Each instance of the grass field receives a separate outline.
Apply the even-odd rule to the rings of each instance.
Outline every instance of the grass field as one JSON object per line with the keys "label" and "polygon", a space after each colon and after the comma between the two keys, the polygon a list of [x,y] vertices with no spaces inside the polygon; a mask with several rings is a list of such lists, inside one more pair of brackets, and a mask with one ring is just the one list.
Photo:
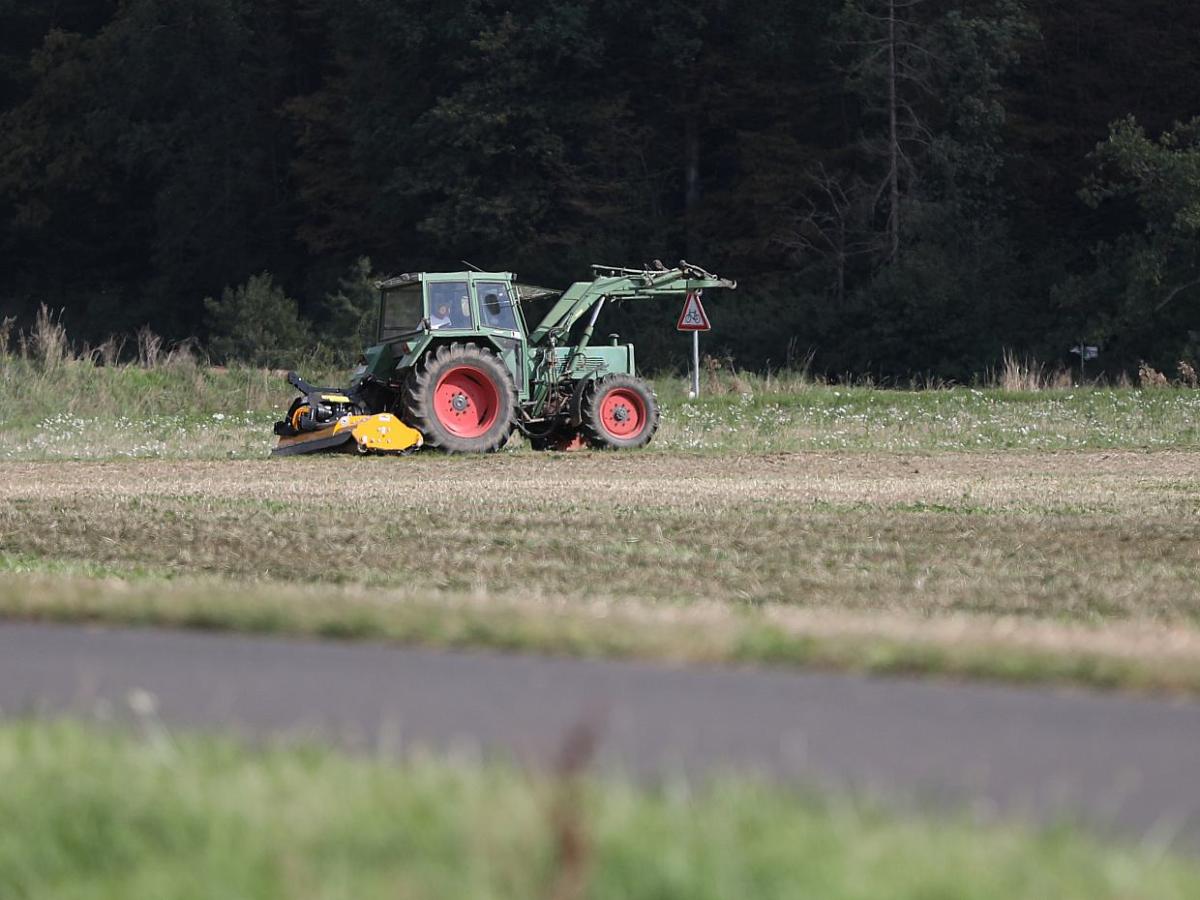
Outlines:
{"label": "grass field", "polygon": [[[706,380],[702,399],[689,402],[683,379],[662,378],[655,383],[663,406],[663,426],[648,452],[758,453],[811,451],[916,452],[1026,450],[1195,448],[1200,442],[1200,391],[1170,388],[1149,390],[1085,388],[1023,392],[971,388],[913,391],[815,385],[798,377],[721,376]],[[64,360],[50,367],[0,353],[0,460],[152,458],[195,459],[262,458],[272,446],[271,425],[294,396],[281,374],[252,370],[213,371],[188,361],[152,369],[94,366],[89,362]],[[340,383],[345,375],[316,371],[310,377]]]}
{"label": "grass field", "polygon": [[210,898],[496,898],[520,900],[770,898],[1017,898],[1191,898],[1200,893],[1200,867],[1151,845],[1127,849],[1100,843],[1067,826],[1035,831],[966,817],[897,816],[861,801],[794,794],[743,780],[645,790],[609,780],[534,777],[495,763],[484,767],[416,759],[397,766],[306,748],[249,749],[229,741],[170,735],[151,722],[141,740],[65,723],[16,723],[0,727],[0,821],[20,826],[0,828],[0,896],[14,900],[93,900],[147,896],[162,900]]}

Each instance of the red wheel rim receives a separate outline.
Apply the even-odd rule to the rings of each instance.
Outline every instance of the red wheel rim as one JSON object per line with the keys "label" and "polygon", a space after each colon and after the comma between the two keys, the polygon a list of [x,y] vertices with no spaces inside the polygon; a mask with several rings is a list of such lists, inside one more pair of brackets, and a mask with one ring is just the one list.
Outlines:
{"label": "red wheel rim", "polygon": [[640,432],[646,420],[646,410],[644,400],[636,391],[622,388],[614,388],[603,397],[600,406],[600,420],[605,430],[612,436],[623,439],[635,436]]}
{"label": "red wheel rim", "polygon": [[466,438],[476,438],[485,434],[496,421],[500,404],[499,391],[489,376],[480,370],[470,366],[458,366],[447,371],[438,381],[434,391],[434,412],[440,424],[453,435]]}

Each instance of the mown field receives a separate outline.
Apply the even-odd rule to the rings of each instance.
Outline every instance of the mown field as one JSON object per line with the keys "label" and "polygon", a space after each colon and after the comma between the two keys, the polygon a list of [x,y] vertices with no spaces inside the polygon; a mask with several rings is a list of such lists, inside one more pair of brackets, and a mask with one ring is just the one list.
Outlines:
{"label": "mown field", "polygon": [[150,720],[141,739],[68,724],[14,723],[0,727],[0,821],[20,826],[0,828],[0,896],[25,900],[99,900],[103,898],[368,898],[562,900],[704,900],[708,898],[969,898],[1189,899],[1200,893],[1200,867],[1154,846],[1115,848],[1064,826],[1034,830],[990,821],[983,815],[934,819],[886,811],[863,801],[822,799],[742,780],[718,779],[706,785],[669,784],[650,790],[616,782],[529,774],[497,763],[471,767],[418,758],[399,765],[345,757],[312,747],[250,749],[230,741],[172,735]]}
{"label": "mown field", "polygon": [[9,616],[147,622],[597,654],[766,662],[1200,692],[1200,453],[1196,448],[1200,393],[1181,389],[1007,393],[996,390],[883,391],[739,376],[710,383],[705,398],[688,401],[678,380],[660,381],[665,416],[660,438],[644,453],[537,454],[520,444],[485,458],[269,458],[269,423],[290,396],[282,381],[264,372],[64,365],[47,372],[10,358],[0,409],[0,611]]}

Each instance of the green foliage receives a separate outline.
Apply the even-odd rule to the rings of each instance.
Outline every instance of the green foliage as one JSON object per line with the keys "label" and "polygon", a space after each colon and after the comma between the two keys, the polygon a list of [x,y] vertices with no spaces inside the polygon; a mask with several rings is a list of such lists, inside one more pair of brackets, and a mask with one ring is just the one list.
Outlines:
{"label": "green foliage", "polygon": [[955,202],[985,209],[994,198],[988,193],[1002,164],[1002,130],[1006,115],[1002,97],[1003,77],[1020,59],[1019,47],[1037,34],[1021,0],[989,0],[964,6],[921,0],[847,0],[835,21],[834,38],[847,73],[847,89],[858,102],[857,121],[862,140],[858,152],[876,173],[874,180],[889,178],[894,158],[902,201]]}
{"label": "green foliage", "polygon": [[647,790],[587,776],[577,786],[500,767],[449,766],[422,759],[398,765],[355,760],[312,747],[252,750],[230,741],[170,735],[144,711],[142,740],[68,723],[11,725],[0,731],[0,816],[21,824],[0,836],[0,894],[14,898],[212,897],[497,898],[532,898],[563,894],[629,900],[712,900],[730,897],[915,898],[952,897],[974,900],[1020,897],[1096,898],[1152,896],[1170,900],[1194,896],[1200,885],[1195,863],[1158,850],[1104,845],[1072,828],[1040,830],[918,815],[902,817],[853,798],[804,796],[747,780],[724,779],[688,790]]}
{"label": "green foliage", "polygon": [[349,357],[357,357],[361,350],[375,342],[379,302],[379,293],[375,285],[378,277],[373,274],[370,258],[360,256],[350,267],[344,276],[339,279],[337,290],[325,295],[322,312],[323,326],[321,334],[324,343],[346,362]]}
{"label": "green foliage", "polygon": [[[1086,332],[1106,339],[1104,357],[1115,369],[1184,352],[1180,336],[1197,329],[1186,289],[1156,312],[1171,290],[1188,283],[1186,216],[1169,224],[1171,197],[1149,184],[1128,193],[1130,155],[1148,154],[1131,132],[1108,144],[1102,178],[1079,200],[1089,153],[1110,123],[1131,113],[1154,136],[1200,103],[1189,38],[1200,26],[1200,5],[1178,3],[1170,16],[1148,16],[1134,0],[1089,0],[1080,7],[1007,0],[763,0],[751,10],[724,0],[534,0],[514,6],[422,0],[202,0],[188,5],[156,0],[68,0],[53,4],[0,3],[0,317],[17,314],[25,328],[41,303],[67,311],[71,326],[91,342],[148,325],[171,341],[211,337],[200,299],[267,269],[294,290],[301,312],[328,327],[322,345],[348,341],[357,300],[331,277],[365,255],[386,272],[459,268],[463,258],[549,284],[566,284],[593,262],[629,264],[689,257],[741,281],[735,332],[719,335],[746,365],[777,364],[791,343],[814,348],[817,371],[903,377],[930,370],[960,378],[995,364],[1004,345],[1048,357]],[[608,312],[626,333],[647,339],[642,361],[654,368],[677,363],[667,311]],[[895,78],[889,65],[887,17],[897,13]],[[916,321],[940,334],[911,338]],[[1182,153],[1189,127],[1171,132]]]}
{"label": "green foliage", "polygon": [[58,267],[65,257],[72,270],[88,272],[73,288],[99,281],[122,296],[112,311],[131,328],[150,318],[157,329],[181,338],[201,327],[198,298],[264,264],[280,249],[280,177],[276,147],[279,129],[272,96],[281,78],[272,37],[277,9],[237,0],[204,0],[187,6],[153,0],[133,0],[118,5],[95,35],[50,30],[31,56],[29,99],[3,112],[0,135],[0,196],[14,205],[17,238],[24,240],[21,267]]}
{"label": "green foliage", "polygon": [[793,253],[794,262],[816,276],[815,286],[824,296],[804,300],[814,310],[802,340],[817,349],[816,364],[820,370],[894,377],[923,372],[964,380],[979,372],[982,360],[997,359],[1002,346],[1021,343],[1012,324],[1028,314],[1009,264],[1015,249],[1008,237],[999,176],[1003,166],[1004,78],[1019,59],[1019,47],[1035,33],[1021,1],[1001,0],[961,6],[930,1],[847,0],[832,19],[831,46],[844,73],[856,141],[831,165],[824,159],[808,166],[810,173],[781,242]]}
{"label": "green foliage", "polygon": [[1142,228],[1122,238],[1125,246],[1118,249],[1116,255],[1125,257],[1129,294],[1139,297],[1159,311],[1188,291],[1200,287],[1200,117],[1166,132],[1156,141],[1151,139],[1132,116],[1113,124],[1108,140],[1097,148],[1095,155],[1097,169],[1080,195],[1093,209],[1108,200],[1133,199],[1142,218]]}
{"label": "green foliage", "polygon": [[1200,118],[1177,125],[1154,140],[1132,116],[1113,122],[1108,139],[1097,147],[1092,156],[1095,168],[1079,195],[1088,206],[1114,219],[1115,228],[1125,229],[1094,247],[1094,269],[1063,283],[1057,295],[1060,304],[1087,323],[1087,335],[1101,341],[1123,342],[1131,352],[1169,370],[1182,355],[1196,360],[1194,343],[1188,336],[1200,323],[1195,313],[1200,292]]}
{"label": "green foliage", "polygon": [[313,343],[310,326],[300,318],[296,301],[287,296],[282,287],[275,285],[271,274],[265,272],[253,276],[236,288],[225,288],[219,300],[209,297],[204,302],[211,338],[211,350],[220,360],[274,368],[291,367],[305,348]]}

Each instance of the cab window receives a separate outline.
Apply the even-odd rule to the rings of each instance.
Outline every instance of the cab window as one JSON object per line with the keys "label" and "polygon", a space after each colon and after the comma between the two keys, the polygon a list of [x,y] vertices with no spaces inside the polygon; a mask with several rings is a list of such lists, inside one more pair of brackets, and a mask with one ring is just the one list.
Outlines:
{"label": "cab window", "polygon": [[476,288],[482,322],[487,326],[514,331],[518,330],[518,327],[512,301],[507,284],[503,282],[476,282]]}
{"label": "cab window", "polygon": [[383,306],[379,339],[385,340],[395,335],[417,330],[423,315],[421,297],[421,284],[414,283],[385,291],[383,295]]}
{"label": "cab window", "polygon": [[432,282],[428,284],[430,325],[432,329],[445,328],[468,328],[472,326],[469,301],[468,286],[466,282]]}

